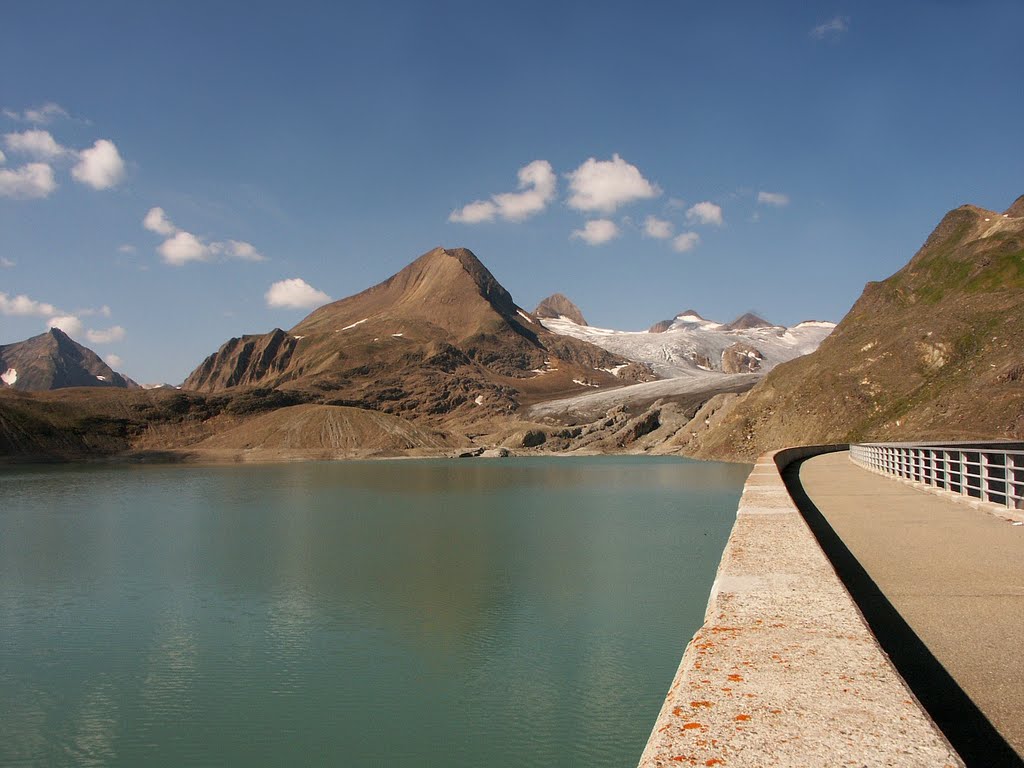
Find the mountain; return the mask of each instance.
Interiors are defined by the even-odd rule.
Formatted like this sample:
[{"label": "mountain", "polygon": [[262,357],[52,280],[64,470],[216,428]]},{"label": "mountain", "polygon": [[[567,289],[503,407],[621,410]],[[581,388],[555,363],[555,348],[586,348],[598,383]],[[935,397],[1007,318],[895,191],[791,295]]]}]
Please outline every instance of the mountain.
[{"label": "mountain", "polygon": [[815,353],[779,366],[741,399],[733,399],[701,441],[687,449],[697,456],[749,459],[767,450],[799,444],[877,440],[1021,439],[1024,435],[1024,353],[1019,339],[1024,338],[1024,200],[1023,196],[1002,214],[967,204],[948,213],[905,267],[884,281],[868,283],[858,301]]},{"label": "mountain", "polygon": [[656,322],[649,328],[648,333],[662,333],[671,329],[675,329],[696,323],[703,323],[707,322],[699,313],[692,309],[688,309],[679,313],[674,318]]},{"label": "mountain", "polygon": [[588,325],[580,309],[569,299],[561,293],[555,293],[541,301],[535,309],[533,315],[539,318],[555,318],[564,317],[581,326]]},{"label": "mountain", "polygon": [[724,327],[729,330],[744,330],[763,327],[771,327],[774,325],[753,313],[747,312],[730,323],[726,324]]},{"label": "mountain", "polygon": [[550,331],[593,343],[611,352],[648,365],[663,378],[690,376],[697,372],[724,373],[761,373],[771,370],[775,365],[812,352],[833,329],[835,324],[824,322],[804,322],[789,328],[771,325],[753,315],[745,315],[728,325],[705,319],[692,308],[644,332],[630,332],[581,326],[564,317],[541,320]]},{"label": "mountain", "polygon": [[326,404],[363,407],[408,416],[449,417],[453,414],[469,419],[515,411],[520,404],[597,387],[621,386],[622,382],[653,377],[646,368],[586,342],[552,333],[534,316],[524,311],[470,250],[434,248],[390,278],[358,294],[318,308],[290,330],[231,339],[205,361],[185,380],[184,389],[202,392],[218,392],[240,387],[271,387],[311,393]]},{"label": "mountain", "polygon": [[139,387],[134,381],[114,371],[91,350],[79,344],[58,328],[52,328],[47,332],[20,342],[0,346],[0,388],[24,391],[44,391],[72,387],[101,387],[134,388]]}]

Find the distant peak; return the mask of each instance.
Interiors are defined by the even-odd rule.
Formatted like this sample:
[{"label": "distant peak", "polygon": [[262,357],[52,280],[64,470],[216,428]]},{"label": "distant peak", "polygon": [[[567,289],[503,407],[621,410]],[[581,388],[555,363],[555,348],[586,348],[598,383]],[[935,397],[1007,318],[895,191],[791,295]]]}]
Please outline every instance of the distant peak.
[{"label": "distant peak", "polygon": [[691,309],[688,309],[676,315],[676,319],[693,318],[700,321],[706,321],[706,319],[695,310]]},{"label": "distant peak", "polygon": [[588,325],[580,309],[567,297],[560,293],[555,293],[541,301],[534,311],[534,315],[541,318],[553,318],[564,317],[581,326]]},{"label": "distant peak", "polygon": [[772,323],[751,312],[747,312],[725,326],[728,330],[743,330],[764,327],[772,327]]}]

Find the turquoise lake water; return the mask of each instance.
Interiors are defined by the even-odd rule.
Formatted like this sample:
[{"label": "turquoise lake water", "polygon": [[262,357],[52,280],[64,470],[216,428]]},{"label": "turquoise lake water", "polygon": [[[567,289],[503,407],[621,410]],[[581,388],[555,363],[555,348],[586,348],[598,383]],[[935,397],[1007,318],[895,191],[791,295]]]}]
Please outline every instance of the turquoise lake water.
[{"label": "turquoise lake water", "polygon": [[151,766],[635,766],[689,638],[701,623],[710,587],[749,467],[670,458],[590,457],[499,460],[349,462],[217,467],[28,467],[0,469],[0,765]]}]

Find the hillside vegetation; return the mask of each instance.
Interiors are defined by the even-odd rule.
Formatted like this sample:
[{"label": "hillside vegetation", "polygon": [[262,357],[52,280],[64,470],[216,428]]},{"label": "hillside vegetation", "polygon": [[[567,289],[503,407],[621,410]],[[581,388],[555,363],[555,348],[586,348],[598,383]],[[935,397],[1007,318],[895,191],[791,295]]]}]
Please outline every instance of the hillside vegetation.
[{"label": "hillside vegetation", "polygon": [[741,400],[728,402],[718,424],[687,449],[694,455],[707,458],[750,459],[765,451],[795,444],[875,440],[1018,439],[1024,437],[1024,250],[1024,196],[1002,214],[967,205],[948,213],[911,261],[889,279],[868,284],[853,308],[816,352],[777,367]]}]

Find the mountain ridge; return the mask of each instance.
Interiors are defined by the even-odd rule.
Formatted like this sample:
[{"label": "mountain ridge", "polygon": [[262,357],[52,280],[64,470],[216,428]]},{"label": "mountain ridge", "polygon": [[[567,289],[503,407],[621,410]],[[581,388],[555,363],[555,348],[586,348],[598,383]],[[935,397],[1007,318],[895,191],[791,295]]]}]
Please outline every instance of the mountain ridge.
[{"label": "mountain ridge", "polygon": [[552,334],[538,319],[522,309],[469,249],[433,248],[385,280],[352,296],[320,306],[288,331],[276,330],[229,340],[197,367],[182,386],[200,392],[217,392],[241,386],[277,387],[315,392],[328,403],[366,407],[409,416],[446,416],[457,410],[469,421],[480,415],[515,411],[522,402],[596,386],[621,386],[623,381],[654,377],[647,369],[588,343]]}]

